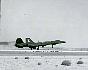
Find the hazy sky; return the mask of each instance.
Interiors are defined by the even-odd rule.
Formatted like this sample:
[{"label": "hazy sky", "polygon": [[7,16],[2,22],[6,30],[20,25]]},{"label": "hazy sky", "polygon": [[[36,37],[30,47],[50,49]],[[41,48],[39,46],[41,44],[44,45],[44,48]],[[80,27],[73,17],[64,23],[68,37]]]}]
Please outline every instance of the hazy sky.
[{"label": "hazy sky", "polygon": [[2,0],[2,10],[1,8],[2,14],[2,18],[1,29],[2,29],[0,37],[1,37],[1,41],[12,41],[16,39],[18,37],[22,37],[24,40],[27,37],[31,37],[33,40],[37,42],[38,40],[41,41],[49,40],[53,40],[57,39],[64,40],[67,42],[66,45],[66,47],[88,47],[88,0]]},{"label": "hazy sky", "polygon": [[[1,31],[1,0],[0,1],[0,33]],[[1,32],[0,34],[1,36]]]}]

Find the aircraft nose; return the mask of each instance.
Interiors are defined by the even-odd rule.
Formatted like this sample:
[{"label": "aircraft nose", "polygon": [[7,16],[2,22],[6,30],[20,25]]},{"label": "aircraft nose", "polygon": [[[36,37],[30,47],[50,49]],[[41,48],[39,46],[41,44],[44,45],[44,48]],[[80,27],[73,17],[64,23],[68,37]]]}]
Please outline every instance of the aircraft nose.
[{"label": "aircraft nose", "polygon": [[61,41],[61,43],[67,43],[65,41]]}]

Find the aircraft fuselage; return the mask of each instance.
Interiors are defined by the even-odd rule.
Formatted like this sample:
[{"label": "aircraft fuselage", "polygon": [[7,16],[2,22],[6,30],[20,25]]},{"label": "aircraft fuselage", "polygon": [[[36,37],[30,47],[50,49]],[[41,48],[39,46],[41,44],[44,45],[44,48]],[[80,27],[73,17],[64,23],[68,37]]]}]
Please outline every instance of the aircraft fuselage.
[{"label": "aircraft fuselage", "polygon": [[15,46],[19,48],[28,47],[32,49],[30,50],[35,49],[36,49],[36,46],[38,51],[39,49],[39,47],[42,46],[43,47],[47,45],[52,45],[52,49],[53,47],[53,45],[64,43],[67,43],[65,41],[55,40],[56,41],[51,41],[39,42],[36,43],[31,40],[30,38],[26,38],[26,43],[23,42],[21,38],[17,38]]}]

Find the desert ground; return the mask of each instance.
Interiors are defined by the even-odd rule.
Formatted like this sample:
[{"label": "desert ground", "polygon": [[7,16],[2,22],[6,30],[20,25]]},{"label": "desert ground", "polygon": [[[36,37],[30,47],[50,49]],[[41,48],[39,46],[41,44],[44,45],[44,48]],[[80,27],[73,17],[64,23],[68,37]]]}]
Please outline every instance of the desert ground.
[{"label": "desert ground", "polygon": [[[70,55],[67,55],[68,53],[65,54],[61,52],[61,56],[59,52],[54,52],[46,53],[48,52],[44,53],[43,51],[43,55],[41,52],[34,53],[36,52],[32,52],[33,55],[31,56],[30,50],[29,48],[27,52],[25,52],[25,50],[20,53],[17,51],[18,49],[19,48],[17,48],[13,46],[11,47],[12,46],[7,47],[9,46],[0,46],[1,50],[0,51],[0,70],[88,70],[88,51],[82,51],[83,53],[78,54],[77,51],[76,52],[77,54],[75,55],[69,51],[68,50],[69,54]],[[11,50],[17,50],[14,52],[14,55],[12,52],[8,53],[5,53],[7,52],[6,50],[9,50],[7,51]],[[69,61],[69,62],[63,65],[61,64],[65,61]],[[56,50],[61,50],[64,48],[59,48]],[[78,65],[78,61],[80,61],[83,63],[79,63]],[[26,48],[23,48],[23,49],[19,49],[21,51],[22,50]],[[2,52],[2,50],[4,50],[6,51],[4,52]],[[58,55],[53,55],[56,54],[59,53]],[[68,64],[70,63],[70,65],[66,65]],[[47,49],[46,47],[44,50]],[[52,55],[47,55],[50,54]],[[41,47],[40,49],[42,49]],[[17,54],[18,53],[20,54]]]},{"label": "desert ground", "polygon": [[[0,70],[88,70],[88,56],[0,56]],[[72,64],[68,66],[66,65],[61,65],[64,60],[67,60]],[[82,61],[84,63],[80,64],[77,64],[78,61]]]}]

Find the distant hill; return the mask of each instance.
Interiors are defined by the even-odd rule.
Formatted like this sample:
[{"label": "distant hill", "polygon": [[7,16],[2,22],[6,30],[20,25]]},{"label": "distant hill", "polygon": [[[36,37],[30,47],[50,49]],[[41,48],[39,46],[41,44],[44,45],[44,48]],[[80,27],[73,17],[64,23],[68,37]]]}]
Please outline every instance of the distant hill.
[{"label": "distant hill", "polygon": [[15,41],[10,41],[12,42],[0,42],[0,45],[4,45],[15,44]]},{"label": "distant hill", "polygon": [[8,42],[0,42],[0,45],[8,45],[10,43]]}]

